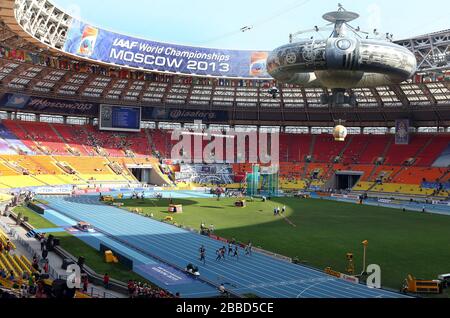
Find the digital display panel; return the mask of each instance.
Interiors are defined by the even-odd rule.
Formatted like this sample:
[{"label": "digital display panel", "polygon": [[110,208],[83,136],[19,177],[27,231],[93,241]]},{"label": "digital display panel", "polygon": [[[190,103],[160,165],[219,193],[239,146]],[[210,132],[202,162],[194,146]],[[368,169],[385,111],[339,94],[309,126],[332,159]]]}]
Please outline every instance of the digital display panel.
[{"label": "digital display panel", "polygon": [[100,107],[99,124],[100,130],[114,131],[135,132],[139,132],[141,125],[141,108],[139,107],[120,106],[112,105],[105,105],[103,103]]}]

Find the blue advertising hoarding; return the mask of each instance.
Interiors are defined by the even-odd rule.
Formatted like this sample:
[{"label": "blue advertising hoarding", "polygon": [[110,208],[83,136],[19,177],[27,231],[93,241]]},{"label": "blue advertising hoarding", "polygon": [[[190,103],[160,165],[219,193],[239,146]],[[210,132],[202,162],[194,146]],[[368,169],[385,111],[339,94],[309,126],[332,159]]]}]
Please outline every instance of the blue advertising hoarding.
[{"label": "blue advertising hoarding", "polygon": [[232,117],[230,111],[212,110],[203,110],[172,108],[146,107],[142,109],[142,116],[143,120],[156,121],[164,121],[187,122],[202,121],[206,123],[215,122],[226,122]]},{"label": "blue advertising hoarding", "polygon": [[161,72],[179,73],[190,75],[243,78],[256,79],[270,79],[266,69],[266,63],[269,52],[265,51],[253,51],[218,49],[187,46],[151,41],[128,36],[104,30],[74,19],[71,24],[63,50],[68,53],[93,60],[112,64]]},{"label": "blue advertising hoarding", "polygon": [[98,104],[87,102],[80,102],[68,100],[64,100],[30,96],[22,94],[10,93],[6,93],[0,100],[0,107],[6,109],[28,111],[51,114],[72,115],[78,115],[82,114],[88,116],[98,116]]},{"label": "blue advertising hoarding", "polygon": [[[150,121],[163,121],[186,122],[202,121],[206,123],[223,122],[228,122],[232,117],[232,112],[224,110],[207,110],[195,109],[148,107],[123,106],[115,105],[101,105],[96,103],[84,102],[78,102],[70,100],[64,100],[32,96],[14,93],[6,93],[0,99],[0,108],[5,110],[34,112],[46,114],[51,114],[95,117],[99,116],[101,125],[105,128],[117,129],[139,130],[141,120]],[[104,110],[109,108],[110,112],[106,111],[103,117],[100,110],[100,106]],[[113,106],[114,111],[110,108]]]},{"label": "blue advertising hoarding", "polygon": [[162,283],[166,286],[191,284],[195,280],[189,276],[185,273],[181,272],[181,271],[171,267],[164,264],[149,264],[147,265],[138,265],[137,269],[145,274],[149,275],[153,278]]}]

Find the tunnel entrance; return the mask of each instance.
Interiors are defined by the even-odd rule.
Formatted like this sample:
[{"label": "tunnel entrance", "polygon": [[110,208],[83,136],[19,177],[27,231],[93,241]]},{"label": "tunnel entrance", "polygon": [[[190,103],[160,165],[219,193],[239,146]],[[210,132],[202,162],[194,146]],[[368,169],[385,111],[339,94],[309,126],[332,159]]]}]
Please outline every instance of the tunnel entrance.
[{"label": "tunnel entrance", "polygon": [[334,190],[348,190],[353,188],[360,180],[363,174],[362,172],[351,172],[347,171],[345,172],[340,172],[336,173],[335,178]]},{"label": "tunnel entrance", "polygon": [[151,175],[153,174],[151,174],[153,167],[150,165],[126,165],[129,170],[138,181],[143,184],[146,184],[150,185],[152,180]]}]

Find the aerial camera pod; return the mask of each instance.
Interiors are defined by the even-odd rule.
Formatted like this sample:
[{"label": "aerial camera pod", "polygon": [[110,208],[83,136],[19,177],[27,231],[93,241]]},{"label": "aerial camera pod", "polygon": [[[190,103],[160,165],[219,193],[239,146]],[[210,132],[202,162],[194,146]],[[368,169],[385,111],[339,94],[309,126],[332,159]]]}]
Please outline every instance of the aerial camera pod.
[{"label": "aerial camera pod", "polygon": [[[343,89],[363,87],[373,87],[400,83],[413,76],[417,70],[417,61],[413,53],[401,46],[388,41],[364,39],[359,36],[360,31],[347,24],[360,16],[356,13],[347,11],[339,4],[339,10],[325,14],[323,18],[334,26],[331,38],[318,40],[312,39],[292,43],[293,35],[291,35],[291,43],[280,47],[271,52],[267,61],[267,70],[272,77],[283,83],[296,84],[308,87],[323,87],[333,89]],[[348,29],[358,36],[350,37],[346,34]],[[316,26],[315,31],[322,30]],[[297,32],[301,34],[305,32]]]},{"label": "aerial camera pod", "polygon": [[303,85],[309,87],[345,88],[372,87],[400,83],[413,76],[417,69],[417,62],[414,54],[405,48],[389,42],[348,38],[330,38],[326,40],[294,43],[286,45],[274,50],[269,56],[267,66],[269,74],[281,82]]}]

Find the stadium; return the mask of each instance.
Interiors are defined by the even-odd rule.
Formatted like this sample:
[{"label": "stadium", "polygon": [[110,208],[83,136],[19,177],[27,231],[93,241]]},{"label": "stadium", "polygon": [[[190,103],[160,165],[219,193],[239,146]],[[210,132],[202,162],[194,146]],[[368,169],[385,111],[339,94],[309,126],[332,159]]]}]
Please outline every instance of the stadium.
[{"label": "stadium", "polygon": [[[333,33],[328,39],[305,36],[306,31],[291,35],[288,45],[263,50],[218,49],[159,42],[113,32],[79,19],[47,0],[1,0],[0,7],[0,294],[15,298],[178,298],[193,299],[320,298],[324,299],[449,298],[450,273],[450,30],[446,30],[396,41],[388,34],[374,39],[351,24],[359,15],[340,7],[324,16]],[[239,32],[251,32],[252,27],[244,27]],[[307,34],[323,30],[317,26]]]}]

